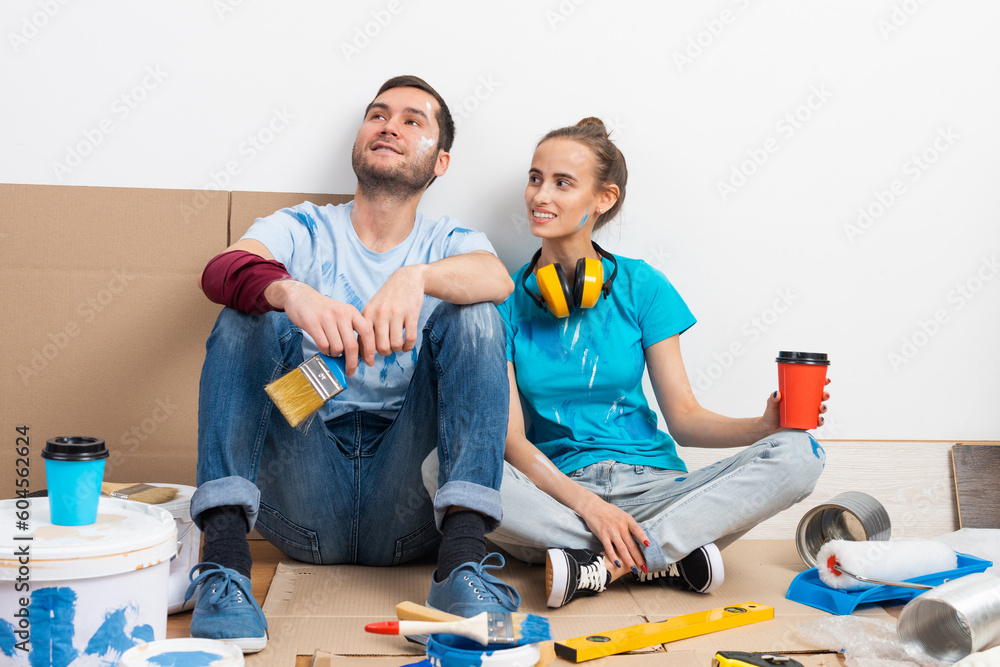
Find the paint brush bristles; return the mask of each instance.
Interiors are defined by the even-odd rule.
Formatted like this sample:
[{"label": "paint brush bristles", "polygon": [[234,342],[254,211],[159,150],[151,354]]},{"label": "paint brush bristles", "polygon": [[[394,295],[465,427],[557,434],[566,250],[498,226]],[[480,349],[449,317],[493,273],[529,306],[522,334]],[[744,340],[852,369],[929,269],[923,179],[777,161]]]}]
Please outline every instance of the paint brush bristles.
[{"label": "paint brush bristles", "polygon": [[548,618],[524,613],[498,612],[483,612],[475,616],[461,621],[438,622],[426,621],[389,621],[369,624],[364,628],[369,633],[414,635],[427,634],[453,634],[471,639],[484,646],[493,645],[513,646],[534,643],[551,639]]},{"label": "paint brush bristles", "polygon": [[323,355],[314,355],[301,364],[298,368],[266,386],[264,389],[292,427],[296,427],[313,414],[326,402],[344,389],[345,379],[339,361]]}]

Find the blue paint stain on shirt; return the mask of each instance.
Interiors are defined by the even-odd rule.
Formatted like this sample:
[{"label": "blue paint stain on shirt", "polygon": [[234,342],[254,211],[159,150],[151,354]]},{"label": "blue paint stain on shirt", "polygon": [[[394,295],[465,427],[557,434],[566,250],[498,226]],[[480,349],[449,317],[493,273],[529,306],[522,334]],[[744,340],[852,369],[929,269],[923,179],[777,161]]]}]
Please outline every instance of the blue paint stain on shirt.
[{"label": "blue paint stain on shirt", "polygon": [[364,302],[361,298],[355,291],[344,274],[340,274],[337,279],[337,280],[343,287],[345,294],[345,302],[355,307],[361,312],[364,308]]},{"label": "blue paint stain on shirt", "polygon": [[394,366],[398,368],[401,372],[405,372],[402,366],[396,359],[396,353],[394,352],[383,358],[383,367],[380,373],[380,382],[385,385],[388,381],[388,376],[390,369]]},{"label": "blue paint stain on shirt", "polygon": [[0,653],[8,657],[14,655],[16,640],[14,633],[14,627],[4,619],[0,619]]},{"label": "blue paint stain on shirt", "polygon": [[674,479],[675,482],[681,482],[686,480],[686,477],[679,477]]},{"label": "blue paint stain on shirt", "polygon": [[281,211],[296,219],[306,227],[312,236],[315,236],[316,230],[316,221],[304,211],[293,208],[286,208]]},{"label": "blue paint stain on shirt", "polygon": [[327,261],[322,263],[321,268],[321,273],[325,281],[330,282],[334,282],[333,277],[334,268],[333,262]]},{"label": "blue paint stain on shirt", "polygon": [[156,665],[163,667],[208,667],[214,662],[224,657],[222,654],[209,653],[204,651],[186,651],[182,652],[169,652],[147,658],[147,662]]},{"label": "blue paint stain on shirt", "polygon": [[455,227],[449,234],[449,236],[462,236],[475,233],[474,230],[459,227]]}]

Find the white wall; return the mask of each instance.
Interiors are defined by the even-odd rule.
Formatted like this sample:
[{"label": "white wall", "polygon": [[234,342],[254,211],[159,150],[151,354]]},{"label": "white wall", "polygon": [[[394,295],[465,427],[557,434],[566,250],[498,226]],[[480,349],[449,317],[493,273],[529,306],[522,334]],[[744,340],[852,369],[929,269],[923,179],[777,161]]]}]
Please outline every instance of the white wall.
[{"label": "white wall", "polygon": [[441,91],[460,121],[451,170],[423,198],[427,214],[449,213],[487,232],[512,271],[537,247],[526,229],[522,191],[533,144],[548,130],[594,114],[605,119],[629,161],[631,176],[624,216],[600,237],[610,250],[644,258],[668,274],[701,321],[682,338],[689,375],[705,405],[731,415],[757,415],[775,384],[774,356],[779,349],[826,351],[832,356],[830,422],[818,435],[838,439],[1000,439],[1000,279],[997,187],[1000,102],[1000,5],[990,0],[885,0],[650,2],[582,0],[488,3],[388,0],[347,2],[231,0],[163,2],[7,0],[0,19],[5,38],[0,50],[0,182],[84,185],[317,192],[353,192],[348,154],[364,107],[383,80],[399,73],[418,73]]}]

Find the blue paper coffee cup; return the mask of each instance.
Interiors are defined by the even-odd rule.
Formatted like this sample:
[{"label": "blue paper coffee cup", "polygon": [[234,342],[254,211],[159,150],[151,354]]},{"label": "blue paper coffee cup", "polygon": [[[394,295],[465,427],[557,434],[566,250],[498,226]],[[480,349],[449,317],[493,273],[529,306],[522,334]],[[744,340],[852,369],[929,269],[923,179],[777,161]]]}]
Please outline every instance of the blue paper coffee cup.
[{"label": "blue paper coffee cup", "polygon": [[96,522],[105,464],[108,453],[103,439],[77,436],[66,436],[49,439],[41,455],[45,461],[45,465],[51,520],[54,525],[71,526],[89,525]]}]

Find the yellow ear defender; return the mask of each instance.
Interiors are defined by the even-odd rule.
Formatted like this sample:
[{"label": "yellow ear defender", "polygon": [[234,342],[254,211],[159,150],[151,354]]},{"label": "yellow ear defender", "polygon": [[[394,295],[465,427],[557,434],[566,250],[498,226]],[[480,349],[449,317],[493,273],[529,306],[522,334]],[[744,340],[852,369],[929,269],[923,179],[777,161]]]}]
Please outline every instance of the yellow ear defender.
[{"label": "yellow ear defender", "polygon": [[541,254],[541,248],[535,253],[528,267],[522,276],[522,288],[543,311],[550,311],[558,318],[567,317],[572,310],[579,308],[592,308],[596,303],[602,293],[606,299],[617,273],[617,263],[614,256],[603,250],[598,244],[593,243],[594,248],[601,256],[610,260],[615,265],[611,276],[605,282],[602,261],[590,258],[581,258],[577,261],[574,280],[571,287],[564,269],[558,262],[537,269],[536,279],[541,297],[528,289],[526,282],[529,275],[533,272]]}]

